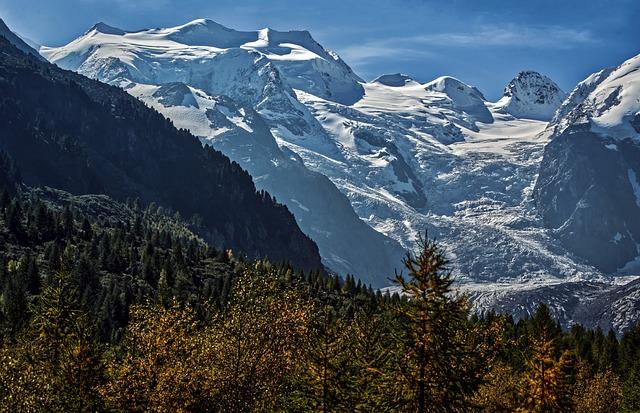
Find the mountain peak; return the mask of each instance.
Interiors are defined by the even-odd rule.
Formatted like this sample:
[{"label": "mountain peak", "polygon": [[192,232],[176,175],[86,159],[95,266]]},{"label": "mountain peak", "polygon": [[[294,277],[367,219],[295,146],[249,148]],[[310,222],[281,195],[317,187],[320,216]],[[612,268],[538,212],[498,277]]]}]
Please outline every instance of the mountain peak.
[{"label": "mountain peak", "polygon": [[[547,87],[552,92],[562,92],[558,86],[548,77],[532,70],[525,70],[519,72],[514,79],[511,80],[509,84],[505,87],[504,96],[512,96],[517,95],[522,92],[522,88],[539,89]],[[540,96],[541,99],[549,96]]]},{"label": "mountain peak", "polygon": [[94,31],[104,34],[117,35],[122,35],[126,34],[126,31],[109,25],[103,22],[98,22],[87,31],[87,33]]},{"label": "mountain peak", "polygon": [[441,93],[447,96],[454,107],[470,115],[477,121],[488,123],[493,121],[492,116],[485,104],[486,99],[480,91],[475,87],[467,85],[458,79],[450,76],[441,76],[425,85],[425,91]]},{"label": "mountain peak", "polygon": [[451,76],[442,76],[430,82],[425,85],[425,89],[428,91],[439,92],[446,94],[454,100],[459,100],[460,97],[464,96],[476,100],[485,101],[484,95],[475,87],[468,85],[456,78]]},{"label": "mountain peak", "polygon": [[526,70],[518,73],[509,83],[505,88],[503,96],[496,104],[496,109],[500,112],[507,113],[517,118],[527,118],[547,121],[551,119],[557,109],[565,98],[565,94],[553,80],[546,76],[531,70]]},{"label": "mountain peak", "polygon": [[[307,31],[279,31],[271,29],[248,31],[235,30],[208,19],[198,19],[179,26],[136,31],[134,36],[124,36],[129,33],[102,23],[93,27],[88,33],[64,46],[55,48],[43,48],[42,53],[53,62],[67,69],[76,70],[90,58],[84,73],[92,77],[103,74],[97,78],[109,81],[121,77],[123,72],[130,72],[129,79],[138,83],[153,82],[156,75],[140,69],[151,64],[166,77],[158,76],[166,81],[185,81],[184,77],[174,78],[175,73],[183,73],[182,68],[176,64],[176,59],[194,70],[189,72],[195,77],[207,77],[201,84],[211,83],[210,74],[203,68],[234,60],[236,64],[224,65],[229,73],[236,72],[234,80],[243,83],[240,65],[263,65],[255,59],[260,56],[271,64],[287,82],[287,86],[330,100],[346,104],[350,104],[360,99],[364,92],[361,79],[334,53],[324,49]],[[226,91],[231,79],[215,78],[220,79],[219,85]],[[121,34],[119,39],[96,34],[101,33]],[[118,44],[117,48],[102,48],[106,44]],[[186,83],[196,81],[191,78]]]},{"label": "mountain peak", "polygon": [[173,30],[178,31],[185,31],[202,29],[215,30],[222,30],[227,31],[234,32],[235,30],[229,28],[213,20],[206,18],[199,18],[179,26],[173,28]]},{"label": "mountain peak", "polygon": [[405,74],[397,73],[392,74],[385,74],[378,77],[371,82],[374,83],[378,83],[387,86],[396,87],[400,87],[405,86],[411,84],[419,84],[409,76]]},{"label": "mountain peak", "polygon": [[618,138],[623,139],[631,137],[638,141],[640,137],[640,54],[627,60],[618,66],[603,69],[591,75],[577,85],[555,114],[552,124],[560,127],[557,131],[559,132],[572,125],[576,125],[586,121],[590,123],[592,131],[609,138]]}]

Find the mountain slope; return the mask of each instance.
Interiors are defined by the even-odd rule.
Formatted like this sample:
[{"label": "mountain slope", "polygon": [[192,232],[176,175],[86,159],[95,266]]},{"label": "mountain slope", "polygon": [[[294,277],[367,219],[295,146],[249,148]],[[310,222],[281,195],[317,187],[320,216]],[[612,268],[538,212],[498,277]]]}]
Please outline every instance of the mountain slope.
[{"label": "mountain slope", "polygon": [[554,229],[557,236],[568,248],[603,270],[609,272],[627,272],[637,268],[636,262],[640,262],[640,189],[638,182],[640,171],[640,56],[636,56],[616,68],[605,69],[590,76],[578,85],[562,105],[548,129],[552,139],[546,148],[535,190],[536,202],[547,226]]},{"label": "mountain slope", "polygon": [[0,36],[4,36],[8,41],[16,47],[23,52],[31,55],[39,60],[43,61],[45,60],[39,53],[20,37],[10,30],[3,20],[0,18]]},{"label": "mountain slope", "polygon": [[336,162],[317,152],[291,142],[280,143],[299,154],[310,167],[330,177],[343,192],[348,195],[358,214],[376,229],[396,239],[409,249],[418,235],[426,229],[447,246],[458,280],[464,283],[492,285],[497,282],[508,284],[514,290],[523,289],[532,283],[598,279],[602,274],[566,249],[540,221],[531,195],[546,139],[542,133],[547,125],[543,121],[520,119],[499,112],[474,88],[452,78],[441,78],[423,85],[398,77],[364,84],[366,95],[354,105],[344,106],[300,91],[298,97],[322,124],[342,152],[342,161]]},{"label": "mountain slope", "polygon": [[[315,75],[324,76],[323,68],[295,69],[298,58],[307,64],[319,55],[337,71],[340,65],[328,58],[306,32],[273,33],[269,30],[241,33],[203,19],[179,27],[131,32],[98,25],[64,47],[41,50],[53,62],[122,87],[216,147],[224,150],[254,175],[260,187],[270,189],[295,212],[302,229],[319,241],[325,263],[340,269],[358,269],[378,267],[377,280],[384,282],[393,269],[392,258],[400,249],[362,229],[362,237],[343,236],[350,223],[348,204],[316,174],[326,175],[349,200],[359,217],[379,232],[410,249],[418,234],[426,228],[450,246],[456,270],[467,281],[598,278],[599,272],[572,256],[539,221],[530,195],[546,138],[536,136],[545,129],[544,121],[513,118],[512,114],[502,113],[475,88],[449,76],[422,85],[403,75],[388,75],[369,83],[358,83],[365,93],[355,101],[337,101],[314,82]],[[543,106],[555,102],[557,96],[550,93],[554,83],[540,75],[530,74],[514,79],[513,96],[535,105],[539,96],[545,97]],[[350,245],[363,245],[361,253],[347,258],[341,242]],[[369,263],[367,251],[374,251],[378,263]],[[316,187],[321,193],[310,193],[307,188]],[[284,48],[275,53],[276,44]]]},{"label": "mountain slope", "polygon": [[104,193],[118,199],[139,197],[145,203],[154,202],[178,211],[183,216],[200,223],[200,234],[215,246],[229,248],[246,253],[251,257],[268,257],[275,261],[290,260],[297,268],[316,269],[321,265],[316,245],[301,232],[287,208],[275,203],[270,196],[257,193],[250,176],[222,154],[209,148],[202,149],[199,141],[187,132],[178,130],[158,113],[121,90],[39,61],[21,52],[1,37],[0,46],[3,58],[0,62],[0,119],[3,125],[0,135],[0,148],[8,153],[16,163],[26,184],[51,186],[75,193]]},{"label": "mountain slope", "polygon": [[[188,129],[204,143],[220,150],[252,174],[258,187],[272,193],[293,212],[301,229],[317,242],[324,264],[343,275],[356,274],[365,282],[381,287],[400,265],[404,250],[396,241],[374,230],[357,216],[345,195],[324,175],[308,169],[296,153],[286,148],[280,148],[278,142],[285,139],[320,150],[327,156],[339,158],[339,151],[307,108],[296,99],[297,93],[291,86],[306,87],[297,83],[305,78],[307,89],[328,97],[313,81],[317,78],[327,79],[325,66],[316,66],[317,55],[337,71],[343,65],[314,41],[307,32],[276,32],[269,30],[254,32],[237,32],[206,20],[199,20],[176,28],[149,30],[131,33],[99,23],[78,39],[60,48],[42,50],[52,61],[91,77],[120,86],[173,121],[177,127]],[[332,97],[341,86],[331,80]],[[345,81],[349,76],[340,75],[334,79]],[[290,53],[274,48],[282,44]]]}]

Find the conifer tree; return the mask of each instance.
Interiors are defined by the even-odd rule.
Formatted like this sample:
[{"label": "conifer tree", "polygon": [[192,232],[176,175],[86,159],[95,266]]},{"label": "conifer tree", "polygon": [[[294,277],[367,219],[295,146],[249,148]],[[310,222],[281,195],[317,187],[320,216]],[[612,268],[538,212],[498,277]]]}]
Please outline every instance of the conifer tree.
[{"label": "conifer tree", "polygon": [[623,385],[623,390],[622,411],[625,413],[640,412],[640,371],[637,366],[629,370],[629,371]]},{"label": "conifer tree", "polygon": [[171,294],[167,279],[167,273],[165,269],[161,270],[158,282],[156,295],[158,304],[162,306],[166,306],[169,302],[170,298],[170,294]]},{"label": "conifer tree", "polygon": [[33,316],[26,332],[14,350],[8,363],[0,373],[4,380],[12,381],[13,385],[7,387],[8,392],[0,397],[0,405],[8,404],[18,411],[67,411],[90,412],[101,408],[101,399],[96,389],[102,379],[102,370],[92,329],[87,315],[78,305],[76,292],[67,273],[57,273],[52,283],[44,289],[33,312]]},{"label": "conifer tree", "polygon": [[6,214],[6,225],[8,229],[16,238],[19,242],[23,242],[25,231],[22,222],[22,205],[18,200],[14,199],[8,207]]},{"label": "conifer tree", "polygon": [[401,398],[396,395],[397,389],[391,375],[393,355],[399,350],[398,343],[393,340],[393,330],[397,328],[396,320],[387,313],[381,313],[369,308],[364,308],[357,311],[344,333],[346,339],[343,345],[343,350],[347,355],[341,360],[345,367],[340,370],[342,378],[339,382],[340,386],[338,393],[341,407],[346,411],[391,411],[401,407],[396,401]]},{"label": "conifer tree", "polygon": [[449,412],[466,411],[470,403],[470,397],[476,389],[481,380],[477,372],[468,370],[474,356],[470,348],[468,324],[468,306],[465,297],[455,295],[452,289],[454,280],[444,252],[437,242],[426,236],[419,241],[417,255],[408,254],[404,261],[408,277],[397,273],[395,281],[408,298],[407,304],[399,307],[398,314],[403,319],[404,331],[400,337],[403,347],[398,360],[397,375],[398,384],[407,388],[410,408],[418,412]]},{"label": "conifer tree", "polygon": [[28,286],[26,280],[22,274],[20,262],[11,260],[7,263],[4,277],[5,281],[0,297],[1,310],[0,314],[5,323],[4,328],[12,338],[18,331],[20,331],[28,317]]},{"label": "conifer tree", "polygon": [[[340,406],[341,402],[339,394],[342,386],[346,385],[347,371],[348,358],[351,354],[349,350],[349,336],[347,332],[348,324],[339,317],[335,308],[328,304],[316,306],[310,328],[310,332],[304,362],[304,380],[300,397],[302,409],[324,412],[336,411]],[[334,287],[332,281],[330,288]]]},{"label": "conifer tree", "polygon": [[524,406],[518,410],[519,412],[536,413],[572,412],[571,385],[569,378],[569,373],[572,366],[571,356],[568,351],[563,352],[559,358],[556,357],[556,348],[553,339],[549,338],[549,333],[543,330],[542,335],[534,338],[533,353],[528,364],[528,369],[523,378],[522,391]]}]

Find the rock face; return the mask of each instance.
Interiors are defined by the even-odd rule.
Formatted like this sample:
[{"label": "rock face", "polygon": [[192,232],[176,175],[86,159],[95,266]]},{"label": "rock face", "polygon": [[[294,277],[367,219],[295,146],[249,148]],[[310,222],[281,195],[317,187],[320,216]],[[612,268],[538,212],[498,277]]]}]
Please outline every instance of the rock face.
[{"label": "rock face", "polygon": [[549,78],[533,71],[523,71],[518,74],[505,88],[503,96],[495,105],[497,111],[509,114],[517,118],[523,118],[549,121],[563,101],[565,97],[565,93]]},{"label": "rock face", "polygon": [[378,83],[386,86],[395,87],[401,87],[409,85],[415,85],[419,83],[407,75],[399,73],[394,74],[388,74],[382,75],[373,80],[372,83]]},{"label": "rock face", "polygon": [[630,270],[639,254],[640,230],[640,134],[637,129],[640,107],[640,57],[636,56],[615,69],[605,69],[590,76],[578,85],[562,105],[548,128],[552,140],[546,147],[534,193],[537,205],[546,225],[552,228],[567,248],[604,271]]},{"label": "rock face", "polygon": [[640,148],[630,139],[613,143],[590,131],[577,127],[570,127],[554,139],[546,148],[535,189],[536,204],[546,223],[570,250],[604,271],[615,272],[638,255],[638,245],[636,240],[640,240],[640,202],[636,172],[640,170]]}]

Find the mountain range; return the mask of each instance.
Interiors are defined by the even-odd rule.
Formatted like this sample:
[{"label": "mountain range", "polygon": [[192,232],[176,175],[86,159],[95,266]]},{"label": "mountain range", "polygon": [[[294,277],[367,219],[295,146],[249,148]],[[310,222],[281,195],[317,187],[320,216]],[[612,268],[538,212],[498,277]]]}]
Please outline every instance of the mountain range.
[{"label": "mountain range", "polygon": [[197,20],[178,27],[128,31],[99,23],[65,46],[39,49],[44,58],[64,69],[122,88],[200,139],[201,143],[221,151],[252,175],[256,186],[274,195],[290,209],[302,231],[317,243],[324,265],[341,274],[353,273],[377,287],[385,287],[405,252],[425,230],[446,245],[461,289],[469,293],[478,308],[496,308],[524,316],[539,301],[548,301],[565,326],[577,322],[623,331],[640,316],[635,300],[640,233],[640,150],[639,57],[594,74],[566,94],[550,78],[530,70],[516,75],[497,102],[488,102],[480,90],[448,75],[423,84],[404,74],[387,74],[369,82],[359,77],[340,57],[318,44],[307,31],[281,32],[269,29],[246,32],[232,30],[210,20]]}]

